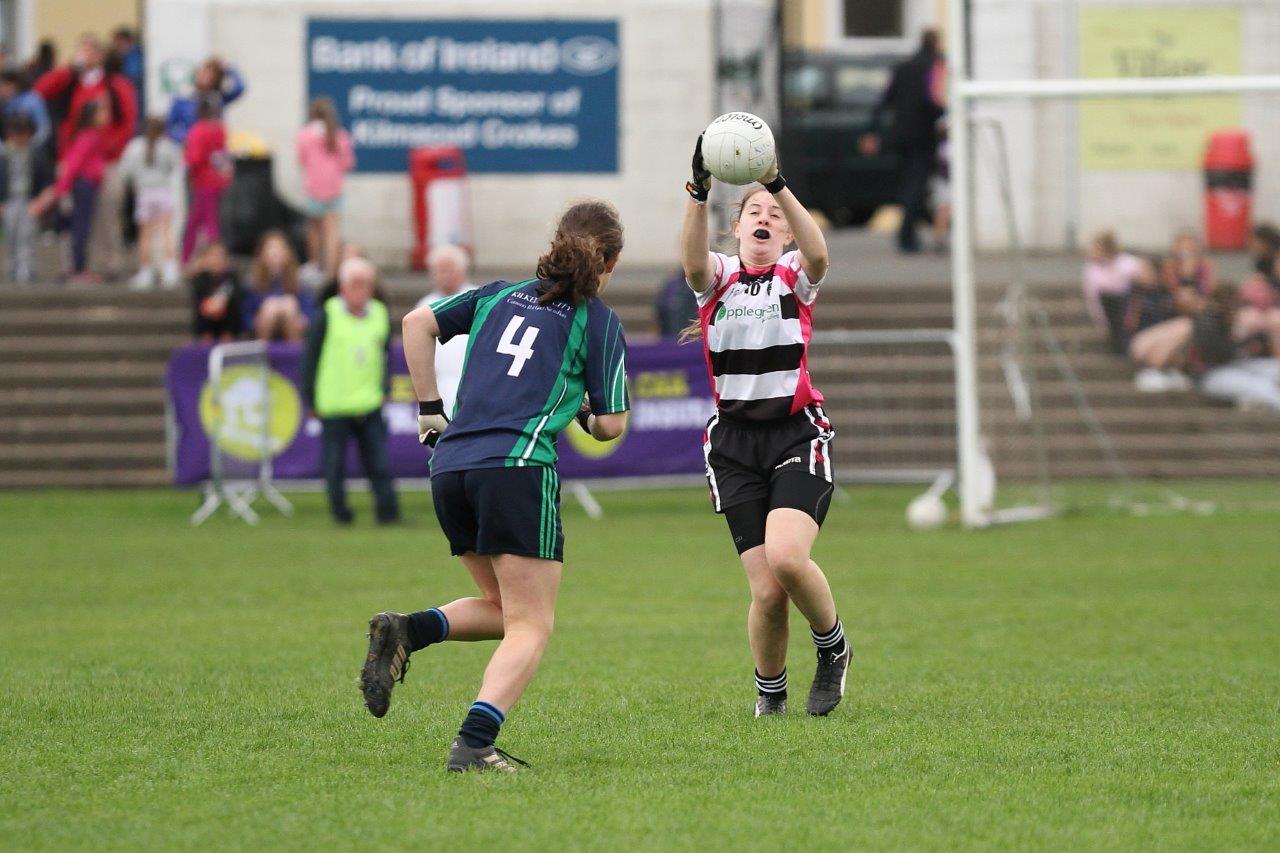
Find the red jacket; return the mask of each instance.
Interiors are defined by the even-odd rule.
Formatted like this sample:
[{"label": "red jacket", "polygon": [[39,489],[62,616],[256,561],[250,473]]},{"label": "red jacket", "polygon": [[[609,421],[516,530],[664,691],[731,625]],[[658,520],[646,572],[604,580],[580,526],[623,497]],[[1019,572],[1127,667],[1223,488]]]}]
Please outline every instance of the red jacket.
[{"label": "red jacket", "polygon": [[192,187],[219,189],[226,187],[231,181],[230,160],[226,147],[226,131],[222,122],[214,119],[206,119],[197,122],[191,129],[186,140],[184,157],[188,170],[188,177]]},{"label": "red jacket", "polygon": [[107,161],[105,154],[105,133],[97,128],[87,128],[76,135],[69,146],[65,150],[59,165],[59,172],[55,185],[55,190],[60,197],[70,190],[75,178],[83,178],[97,185],[102,180]]},{"label": "red jacket", "polygon": [[57,131],[57,150],[61,159],[70,146],[81,111],[86,104],[96,99],[103,99],[111,113],[110,121],[103,130],[104,151],[107,162],[114,162],[119,159],[125,146],[133,135],[137,122],[137,97],[132,83],[121,74],[104,74],[91,84],[86,84],[83,79],[70,65],[50,70],[35,82],[33,89],[53,108],[59,100],[66,100],[66,110]]}]

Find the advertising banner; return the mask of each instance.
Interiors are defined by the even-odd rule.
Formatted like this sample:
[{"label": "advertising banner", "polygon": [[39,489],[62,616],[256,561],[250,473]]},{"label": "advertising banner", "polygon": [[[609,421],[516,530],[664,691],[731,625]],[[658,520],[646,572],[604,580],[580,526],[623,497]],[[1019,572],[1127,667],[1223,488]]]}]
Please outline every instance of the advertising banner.
[{"label": "advertising banner", "polygon": [[331,97],[357,148],[357,172],[405,172],[408,150],[422,146],[455,145],[463,150],[470,171],[478,173],[615,173],[618,169],[618,70],[620,55],[617,21],[551,20],[384,20],[312,18],[307,21],[307,95]]},{"label": "advertising banner", "polygon": [[[703,472],[702,431],[714,408],[700,348],[669,343],[631,345],[627,357],[633,410],[627,433],[613,442],[599,443],[573,424],[559,437],[560,473],[566,480],[699,474]],[[273,457],[273,475],[278,479],[320,479],[320,422],[306,412],[300,393],[301,347],[289,343],[270,346],[269,411],[265,405],[260,370],[249,366],[224,370],[222,396],[226,410],[222,414],[232,429],[225,429],[221,446],[226,457],[256,462],[265,434]],[[178,350],[171,359],[165,379],[176,438],[174,481],[183,485],[201,482],[209,477],[210,457],[209,435],[216,418],[208,371],[209,347],[196,344]],[[417,406],[402,351],[397,343],[391,350],[392,391],[383,411],[388,427],[388,451],[394,477],[426,478],[429,453],[417,441]],[[361,474],[354,447],[348,453],[347,470],[352,477]]]},{"label": "advertising banner", "polygon": [[[1241,74],[1242,34],[1239,10],[1219,7],[1184,7],[1086,6],[1080,10],[1080,69],[1084,78],[1162,77]],[[1084,168],[1098,170],[1198,169],[1209,133],[1241,125],[1240,97],[1229,95],[1162,97],[1158,98],[1090,98],[1080,104],[1080,140]]]}]

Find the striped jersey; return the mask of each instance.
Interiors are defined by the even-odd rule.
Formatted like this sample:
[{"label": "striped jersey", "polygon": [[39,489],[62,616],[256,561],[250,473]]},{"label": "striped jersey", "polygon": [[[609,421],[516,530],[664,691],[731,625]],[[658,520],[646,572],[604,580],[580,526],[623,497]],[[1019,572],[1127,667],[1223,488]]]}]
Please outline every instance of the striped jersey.
[{"label": "striped jersey", "polygon": [[771,266],[758,269],[744,267],[740,259],[712,252],[715,269],[710,285],[697,296],[704,352],[718,410],[732,417],[756,421],[790,417],[812,403],[822,403],[822,394],[811,384],[806,355],[812,332],[812,308],[821,282],[810,282],[802,268],[799,251],[785,253]]},{"label": "striped jersey", "polygon": [[475,290],[460,293],[432,305],[443,343],[456,335],[469,335],[453,420],[439,440],[431,460],[431,474],[495,467],[554,466],[557,460],[555,437],[572,421],[580,409],[585,391],[594,415],[622,412],[630,408],[626,371],[626,342],[618,316],[599,298],[576,305],[564,299],[538,304],[543,283],[535,279],[512,284],[501,280]]}]

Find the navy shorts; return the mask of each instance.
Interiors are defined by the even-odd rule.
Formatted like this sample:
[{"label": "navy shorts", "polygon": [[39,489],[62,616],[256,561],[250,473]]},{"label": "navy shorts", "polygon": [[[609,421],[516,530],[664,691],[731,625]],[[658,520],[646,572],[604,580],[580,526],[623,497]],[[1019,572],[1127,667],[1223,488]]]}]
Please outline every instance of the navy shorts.
[{"label": "navy shorts", "polygon": [[481,555],[513,555],[562,562],[564,540],[560,516],[560,487],[558,474],[553,467],[531,467],[491,468],[437,474],[431,478],[433,503],[439,523],[455,556],[470,552]]}]

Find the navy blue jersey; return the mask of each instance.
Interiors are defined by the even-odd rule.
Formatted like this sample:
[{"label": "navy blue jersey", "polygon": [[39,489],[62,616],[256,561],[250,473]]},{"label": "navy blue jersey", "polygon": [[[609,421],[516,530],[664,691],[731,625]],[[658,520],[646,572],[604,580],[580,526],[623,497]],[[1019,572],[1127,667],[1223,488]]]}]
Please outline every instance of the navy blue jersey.
[{"label": "navy blue jersey", "polygon": [[535,279],[512,284],[501,280],[432,304],[443,342],[458,334],[470,335],[453,420],[438,442],[431,461],[431,474],[496,467],[554,466],[557,459],[555,439],[580,410],[585,392],[593,414],[610,414],[629,410],[626,370],[626,344],[621,323],[611,308],[597,298],[578,306],[564,299],[538,304],[542,283]]}]

